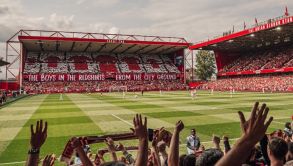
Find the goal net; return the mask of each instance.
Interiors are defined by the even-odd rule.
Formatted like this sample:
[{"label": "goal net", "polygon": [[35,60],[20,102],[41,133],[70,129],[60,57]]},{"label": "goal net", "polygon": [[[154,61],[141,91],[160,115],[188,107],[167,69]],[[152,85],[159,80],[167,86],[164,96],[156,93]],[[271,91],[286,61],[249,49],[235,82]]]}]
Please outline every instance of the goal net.
[{"label": "goal net", "polygon": [[127,86],[110,86],[109,88],[109,92],[127,92]]}]

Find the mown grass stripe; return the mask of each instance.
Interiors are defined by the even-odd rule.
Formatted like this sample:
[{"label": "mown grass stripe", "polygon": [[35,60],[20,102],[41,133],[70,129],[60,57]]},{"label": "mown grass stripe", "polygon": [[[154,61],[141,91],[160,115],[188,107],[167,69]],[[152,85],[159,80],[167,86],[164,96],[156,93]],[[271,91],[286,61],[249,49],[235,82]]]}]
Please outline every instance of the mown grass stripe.
[{"label": "mown grass stripe", "polygon": [[[67,141],[73,136],[86,135],[90,134],[93,135],[102,134],[102,131],[80,110],[71,101],[66,95],[63,95],[63,101],[59,100],[59,95],[54,94],[52,95],[48,95],[37,111],[32,116],[24,125],[24,126],[17,135],[11,142],[5,150],[0,157],[0,163],[6,162],[21,161],[26,159],[27,151],[29,147],[30,130],[29,127],[31,123],[35,124],[38,119],[42,119],[48,121],[48,137],[45,144],[42,146],[41,156],[45,156],[43,155],[53,153],[60,155]],[[47,115],[38,113],[38,110],[44,111],[49,105],[62,110],[65,107],[70,105],[72,108],[77,109],[75,113],[79,113],[79,117],[71,118],[73,117],[68,118],[64,117],[59,119],[58,114],[53,112],[51,117],[41,116],[39,115]],[[62,105],[63,102],[67,102],[65,106]],[[46,110],[47,113],[50,114],[50,110]]]}]

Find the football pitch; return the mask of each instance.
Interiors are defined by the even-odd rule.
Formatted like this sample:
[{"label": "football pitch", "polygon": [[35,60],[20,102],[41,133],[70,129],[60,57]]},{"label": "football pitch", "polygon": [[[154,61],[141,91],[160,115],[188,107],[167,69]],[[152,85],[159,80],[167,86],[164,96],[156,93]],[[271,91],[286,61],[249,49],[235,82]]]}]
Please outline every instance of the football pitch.
[{"label": "football pitch", "polygon": [[[180,149],[181,153],[185,153],[185,138],[190,134],[190,129],[195,128],[202,142],[207,148],[211,146],[211,139],[213,134],[220,136],[227,135],[233,141],[240,137],[240,133],[239,120],[237,111],[243,111],[247,117],[250,113],[251,108],[255,101],[266,102],[270,110],[270,115],[275,117],[268,131],[284,128],[284,122],[290,121],[293,114],[293,93],[243,93],[237,92],[231,97],[229,92],[215,92],[211,94],[207,91],[198,91],[196,99],[192,100],[189,93],[185,91],[177,92],[164,92],[161,96],[159,92],[145,92],[143,97],[139,92],[136,99],[133,92],[128,92],[123,100],[122,93],[104,93],[102,97],[99,93],[95,94],[63,94],[63,100],[60,100],[60,94],[40,95],[27,97],[0,109],[0,165],[22,165],[27,156],[27,152],[29,148],[30,128],[30,124],[34,124],[37,120],[42,119],[48,121],[48,137],[41,150],[42,157],[46,154],[54,153],[60,156],[68,140],[73,136],[82,136],[99,135],[129,132],[132,125],[132,120],[135,114],[139,113],[148,117],[148,128],[155,128],[164,127],[173,132],[174,125],[178,120],[182,120],[185,124],[185,128],[180,136],[181,144]],[[103,143],[91,146],[93,154],[99,148],[106,147]],[[137,141],[123,141],[124,145],[137,145]]]}]

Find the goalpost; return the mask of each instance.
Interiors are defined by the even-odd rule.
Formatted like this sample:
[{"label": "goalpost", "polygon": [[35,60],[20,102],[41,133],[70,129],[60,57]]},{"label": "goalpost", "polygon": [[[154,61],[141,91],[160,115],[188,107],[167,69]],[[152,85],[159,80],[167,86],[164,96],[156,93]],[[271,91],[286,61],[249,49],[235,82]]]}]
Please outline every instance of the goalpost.
[{"label": "goalpost", "polygon": [[109,92],[127,92],[127,86],[110,86],[109,88]]}]

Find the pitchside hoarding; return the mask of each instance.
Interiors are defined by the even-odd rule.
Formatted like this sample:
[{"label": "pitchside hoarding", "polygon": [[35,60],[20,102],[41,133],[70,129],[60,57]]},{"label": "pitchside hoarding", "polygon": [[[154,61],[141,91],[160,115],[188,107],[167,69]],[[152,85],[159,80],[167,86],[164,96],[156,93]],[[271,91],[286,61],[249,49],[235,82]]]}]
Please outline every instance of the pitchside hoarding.
[{"label": "pitchside hoarding", "polygon": [[[68,82],[75,81],[102,81],[106,80],[107,77],[103,74],[24,74],[23,77],[25,81],[34,82],[49,82],[68,81]],[[147,81],[150,80],[174,80],[179,79],[184,76],[182,75],[184,74],[134,74],[130,73],[132,74],[113,74],[111,78],[117,81],[123,81],[134,80],[138,81],[143,80]]]}]

